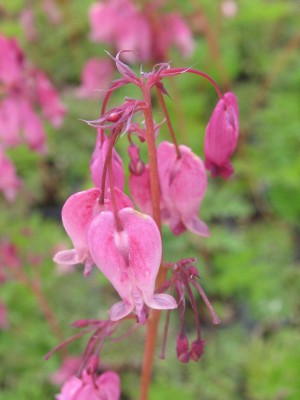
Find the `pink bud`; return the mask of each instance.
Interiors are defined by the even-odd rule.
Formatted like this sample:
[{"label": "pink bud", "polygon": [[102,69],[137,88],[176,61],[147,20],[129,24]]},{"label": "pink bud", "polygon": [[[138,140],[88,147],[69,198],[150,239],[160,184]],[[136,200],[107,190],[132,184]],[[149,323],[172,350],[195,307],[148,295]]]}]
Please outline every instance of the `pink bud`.
[{"label": "pink bud", "polygon": [[92,375],[96,373],[99,365],[99,357],[97,355],[93,354],[89,359],[86,370],[89,375]]},{"label": "pink bud", "polygon": [[225,179],[229,177],[234,171],[230,161],[230,158],[234,152],[237,145],[239,131],[238,112],[238,105],[236,96],[232,93],[228,92],[219,101],[215,109],[207,126],[204,143],[205,167],[210,170],[213,177],[220,175]]},{"label": "pink bud", "polygon": [[203,221],[198,218],[199,209],[207,187],[207,180],[205,168],[202,160],[193,153],[190,148],[183,145],[179,146],[181,157],[177,157],[174,145],[165,141],[160,144],[157,150],[159,174],[162,200],[162,214],[164,221],[168,223],[173,233],[177,235],[183,232],[187,229],[196,234],[203,236],[209,236],[209,228]]},{"label": "pink bud", "polygon": [[177,337],[176,348],[177,356],[178,360],[182,362],[183,363],[187,363],[189,360],[189,346],[188,339],[184,332],[183,331],[179,333]]},{"label": "pink bud", "polygon": [[176,301],[172,296],[165,294],[154,294],[155,282],[160,265],[162,253],[162,246],[160,233],[153,219],[149,216],[138,212],[130,208],[123,208],[118,214],[123,230],[117,231],[114,215],[111,211],[104,211],[95,218],[91,224],[88,234],[89,249],[93,259],[98,267],[111,283],[119,294],[122,300],[113,306],[110,311],[111,320],[116,321],[126,316],[134,311],[142,324],[145,320],[144,302],[149,308],[160,309],[172,309],[177,307]]},{"label": "pink bud", "polygon": [[191,346],[190,357],[193,361],[197,362],[200,358],[202,355],[204,351],[205,341],[200,339],[198,339],[193,342],[192,342]]},{"label": "pink bud", "polygon": [[145,166],[141,159],[140,158],[140,151],[138,146],[136,145],[130,145],[128,148],[128,152],[130,159],[129,169],[132,174],[138,176],[142,174],[145,168]]}]

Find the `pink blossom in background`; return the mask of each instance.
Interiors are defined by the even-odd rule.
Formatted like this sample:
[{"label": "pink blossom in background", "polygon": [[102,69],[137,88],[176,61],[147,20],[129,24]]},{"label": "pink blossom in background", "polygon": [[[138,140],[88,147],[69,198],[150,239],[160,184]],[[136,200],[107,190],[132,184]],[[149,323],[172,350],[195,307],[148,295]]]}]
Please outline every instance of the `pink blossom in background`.
[{"label": "pink blossom in background", "polygon": [[2,191],[6,199],[10,202],[14,201],[14,200],[21,185],[21,181],[16,174],[16,170],[14,165],[11,161],[6,155],[2,147],[0,145],[0,191]]},{"label": "pink blossom in background", "polygon": [[[102,135],[99,131],[97,138],[95,148],[91,158],[90,165],[90,169],[92,180],[94,184],[97,188],[101,189],[103,173],[104,173],[104,165],[107,154],[109,148],[110,140],[106,135]],[[112,154],[112,166],[114,185],[121,190],[124,190],[125,178],[122,159],[117,152],[113,147]],[[105,183],[105,193],[106,195],[109,185],[108,174],[106,174]]]},{"label": "pink blossom in background", "polygon": [[26,38],[29,42],[34,42],[36,41],[38,37],[38,33],[36,27],[36,22],[35,15],[32,9],[28,8],[25,8],[22,12],[20,18],[20,22],[23,29],[24,34]]},{"label": "pink blossom in background", "polygon": [[223,16],[227,18],[234,18],[236,15],[238,11],[238,7],[236,1],[234,0],[223,0],[220,5]]},{"label": "pink blossom in background", "polygon": [[96,265],[112,284],[122,299],[122,301],[115,304],[110,311],[110,320],[115,321],[123,318],[132,312],[136,314],[139,322],[143,323],[147,320],[144,304],[153,309],[173,309],[177,307],[177,303],[172,296],[165,294],[154,294],[155,282],[161,262],[162,252],[162,246],[160,233],[154,220],[148,215],[139,213],[131,208],[125,208],[119,211],[118,216],[123,229],[119,231],[116,226],[114,214],[108,211],[103,212],[93,219],[88,232],[88,242],[91,255]]},{"label": "pink blossom in background", "polygon": [[78,90],[78,95],[81,97],[90,97],[103,96],[104,92],[100,93],[102,90],[105,91],[109,86],[113,76],[114,66],[109,59],[100,59],[92,58],[84,65],[81,77],[81,85]]},{"label": "pink blossom in background", "polygon": [[194,51],[195,47],[195,43],[192,34],[191,30],[178,13],[173,13],[166,15],[164,20],[165,22],[164,26],[165,26],[166,31],[168,26],[168,29],[169,34],[170,38],[170,44],[173,44],[178,47],[183,57],[189,57]]},{"label": "pink blossom in background", "polygon": [[60,394],[56,396],[56,400],[119,400],[121,391],[120,386],[120,379],[118,375],[114,372],[110,371],[105,372],[101,375],[97,377],[90,375],[85,371],[83,371],[81,378],[75,377],[77,376],[72,376],[63,386]]},{"label": "pink blossom in background", "polygon": [[50,381],[54,384],[58,385],[62,385],[78,371],[82,362],[82,358],[80,357],[69,356],[64,359],[62,364],[58,370],[51,376]]},{"label": "pink blossom in background", "polygon": [[0,113],[0,162],[1,166],[0,179],[0,190],[3,191],[8,201],[13,201],[20,186],[20,181],[16,175],[15,168],[5,154],[4,149],[17,146],[26,143],[31,150],[44,154],[47,150],[46,141],[46,135],[43,126],[42,120],[37,112],[40,108],[48,120],[56,127],[60,126],[67,110],[60,100],[58,94],[45,74],[41,71],[32,67],[26,59],[16,40],[12,38],[8,38],[0,34],[0,82],[1,90]]},{"label": "pink blossom in background", "polygon": [[60,127],[66,112],[66,108],[65,107],[60,100],[57,92],[47,77],[43,72],[39,70],[34,70],[34,77],[36,81],[37,99],[39,103],[46,118],[51,122],[54,127]]},{"label": "pink blossom in background", "polygon": [[7,38],[0,34],[0,82],[2,81],[4,85],[10,86],[20,82],[23,77],[24,55],[19,46],[15,38]]},{"label": "pink blossom in background", "polygon": [[6,147],[14,147],[22,144],[21,131],[22,121],[21,123],[20,103],[16,97],[12,96],[3,99],[0,103],[0,142]]},{"label": "pink blossom in background", "polygon": [[42,0],[42,7],[44,11],[45,15],[49,20],[52,24],[57,25],[62,22],[63,16],[62,18],[62,14],[55,0]]},{"label": "pink blossom in background", "polygon": [[23,129],[23,136],[27,144],[30,149],[40,153],[45,154],[47,150],[46,143],[46,135],[41,121],[39,117],[33,110],[29,102],[25,100],[19,103],[20,108],[19,110],[20,114],[20,118]]},{"label": "pink blossom in background", "polygon": [[175,145],[164,141],[157,147],[158,165],[162,202],[162,216],[164,221],[169,224],[170,228],[175,235],[182,233],[187,229],[196,234],[203,236],[209,236],[209,228],[198,216],[201,203],[206,191],[207,183],[206,171],[202,160],[197,156],[186,146],[180,144],[179,149],[181,156],[179,159],[177,156]]},{"label": "pink blossom in background", "polygon": [[[2,92],[3,99],[0,103],[0,138],[6,146],[10,147],[18,145],[24,141],[28,143],[31,149],[41,152],[45,152],[45,135],[40,117],[36,111],[39,107],[43,112],[46,118],[56,127],[60,126],[67,110],[60,100],[57,92],[45,74],[36,68],[33,68],[27,61],[16,40],[0,35],[0,84],[3,83]],[[23,131],[23,141],[21,138],[20,131]]]},{"label": "pink blossom in background", "polygon": [[215,109],[207,126],[205,136],[204,143],[205,165],[208,170],[210,170],[213,177],[220,175],[225,179],[231,176],[234,171],[230,159],[237,145],[239,131],[238,114],[238,105],[236,96],[231,92],[227,92],[219,101]]},{"label": "pink blossom in background", "polygon": [[142,9],[138,9],[133,1],[129,0],[113,0],[105,2],[95,2],[90,9],[89,16],[91,28],[91,39],[96,42],[109,44],[115,47],[117,51],[128,50],[133,50],[134,52],[124,54],[124,59],[130,62],[155,62],[167,60],[171,45],[177,47],[181,54],[185,57],[190,56],[194,49],[194,41],[189,27],[178,13],[161,14],[156,4],[150,4]]}]

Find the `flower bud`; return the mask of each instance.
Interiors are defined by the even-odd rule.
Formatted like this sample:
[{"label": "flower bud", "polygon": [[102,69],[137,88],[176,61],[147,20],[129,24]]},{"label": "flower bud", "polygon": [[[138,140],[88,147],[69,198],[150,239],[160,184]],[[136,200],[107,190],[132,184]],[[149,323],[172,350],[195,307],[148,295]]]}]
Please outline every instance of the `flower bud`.
[{"label": "flower bud", "polygon": [[219,101],[215,109],[207,126],[204,143],[205,167],[210,170],[213,177],[220,175],[224,178],[229,178],[234,171],[230,161],[230,158],[234,152],[237,144],[239,130],[238,115],[238,105],[236,96],[232,92],[228,92]]},{"label": "flower bud", "polygon": [[183,363],[187,363],[188,362],[190,357],[189,354],[189,346],[188,339],[184,332],[183,331],[179,333],[177,337],[176,349],[177,355],[178,360]]},{"label": "flower bud", "polygon": [[197,362],[200,358],[202,355],[204,351],[205,341],[201,339],[198,339],[193,342],[192,342],[191,346],[190,357],[193,361]]}]

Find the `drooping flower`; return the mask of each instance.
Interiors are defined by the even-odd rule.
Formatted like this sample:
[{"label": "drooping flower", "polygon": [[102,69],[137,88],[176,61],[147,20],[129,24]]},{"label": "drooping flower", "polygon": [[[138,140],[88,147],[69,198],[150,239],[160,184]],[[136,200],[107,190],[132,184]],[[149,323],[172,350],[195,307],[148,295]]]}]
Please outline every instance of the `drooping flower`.
[{"label": "drooping flower", "polygon": [[[99,132],[96,143],[94,151],[91,158],[90,165],[90,170],[92,179],[94,184],[97,188],[101,189],[102,181],[103,177],[105,160],[107,156],[110,144],[110,140],[107,136],[103,135]],[[118,187],[122,192],[123,188],[124,190],[125,178],[122,159],[117,152],[113,147],[111,156],[112,158],[112,168],[113,174],[114,186]],[[107,192],[109,184],[109,180],[107,171],[106,170],[105,183],[105,195]]]},{"label": "drooping flower", "polygon": [[[95,188],[73,194],[65,203],[62,210],[62,219],[64,227],[74,245],[74,249],[70,250],[63,250],[58,252],[53,259],[56,263],[64,265],[72,265],[84,262],[85,266],[84,274],[89,275],[94,262],[90,255],[89,251],[87,233],[93,218],[103,210],[111,210],[112,206],[110,198],[106,198],[102,206],[99,202],[101,191],[96,188]],[[128,207],[132,205],[130,199],[122,192],[117,188],[115,188],[115,198],[118,208]]]},{"label": "drooping flower", "polygon": [[161,262],[162,252],[161,236],[156,224],[150,216],[140,213],[130,208],[123,208],[118,214],[123,230],[119,231],[116,226],[114,213],[107,211],[103,212],[93,219],[88,232],[88,238],[90,253],[97,266],[112,284],[122,299],[122,301],[115,304],[110,311],[110,319],[115,322],[133,312],[137,315],[139,322],[144,323],[146,319],[145,303],[149,308],[160,309],[173,309],[177,307],[176,302],[172,296],[165,294],[154,294],[155,282]]},{"label": "drooping flower", "polygon": [[56,400],[119,400],[120,396],[120,379],[118,375],[114,372],[110,371],[104,372],[101,376],[90,375],[85,371],[83,371],[81,378],[75,377],[77,376],[72,376],[63,386],[60,394],[56,396]]},{"label": "drooping flower", "polygon": [[221,175],[225,179],[230,177],[234,171],[230,159],[237,145],[239,131],[238,112],[238,105],[236,96],[231,92],[227,92],[219,101],[215,109],[207,126],[204,143],[205,167],[210,170],[213,177]]},{"label": "drooping flower", "polygon": [[186,146],[180,144],[179,149],[181,155],[179,159],[174,145],[168,142],[164,141],[157,147],[158,165],[162,202],[162,217],[165,222],[169,224],[170,228],[175,235],[182,233],[187,229],[196,234],[203,236],[209,236],[209,228],[198,216],[201,203],[206,191],[207,183],[206,171],[202,160],[197,156]]}]

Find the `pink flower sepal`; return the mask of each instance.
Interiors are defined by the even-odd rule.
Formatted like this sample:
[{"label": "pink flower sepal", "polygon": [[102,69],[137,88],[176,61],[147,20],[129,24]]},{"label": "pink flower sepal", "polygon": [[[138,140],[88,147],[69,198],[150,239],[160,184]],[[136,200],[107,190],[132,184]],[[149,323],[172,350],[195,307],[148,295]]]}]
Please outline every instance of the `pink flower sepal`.
[{"label": "pink flower sepal", "polygon": [[[101,135],[101,131],[98,135],[95,148],[90,162],[90,170],[92,179],[94,184],[97,188],[101,189],[103,173],[105,173],[104,169],[104,165],[107,154],[109,149],[110,141],[109,136]],[[114,147],[112,150],[112,166],[114,185],[121,190],[124,190],[125,178],[122,159],[117,152]],[[105,185],[105,194],[107,193],[109,180],[107,171],[106,170]]]},{"label": "pink flower sepal", "polygon": [[[68,265],[72,265],[81,263],[85,263],[84,275],[86,276],[90,274],[94,262],[90,255],[87,236],[88,229],[94,217],[104,210],[112,210],[112,205],[110,197],[110,192],[108,192],[108,197],[104,200],[104,204],[102,206],[99,202],[101,191],[96,188],[88,190],[76,193],[69,198],[64,205],[62,211],[62,219],[64,227],[74,245],[74,249],[60,251],[55,255],[53,259],[57,264]],[[122,191],[115,187],[115,198],[118,208],[128,207],[132,206],[132,202]]]},{"label": "pink flower sepal", "polygon": [[89,249],[92,257],[98,267],[112,284],[123,300],[115,304],[110,311],[110,319],[115,322],[133,312],[136,314],[139,322],[144,323],[146,319],[145,303],[149,308],[160,309],[173,309],[177,307],[177,303],[172,296],[165,294],[154,294],[155,282],[160,266],[162,254],[162,245],[160,233],[154,220],[149,216],[138,212],[130,208],[123,208],[118,214],[123,230],[118,231],[116,225],[114,214],[109,211],[101,212],[92,222],[88,234]]},{"label": "pink flower sepal", "polygon": [[163,221],[167,223],[174,234],[179,235],[187,229],[196,234],[207,237],[210,233],[208,227],[203,221],[198,218],[199,209],[207,188],[207,178],[205,168],[202,160],[198,157],[186,146],[180,144],[179,149],[181,155],[178,159],[174,144],[164,141],[158,147],[157,151],[159,175],[161,189],[162,205],[161,203]]},{"label": "pink flower sepal", "polygon": [[110,371],[105,372],[99,376],[90,375],[85,371],[83,371],[81,378],[75,377],[77,376],[72,376],[63,386],[60,394],[56,396],[56,400],[119,400],[120,396],[120,379],[118,375],[114,372]]},{"label": "pink flower sepal", "polygon": [[205,165],[208,170],[210,170],[213,177],[221,175],[225,179],[230,177],[234,171],[231,163],[230,158],[234,152],[237,145],[239,130],[238,113],[238,105],[236,96],[231,92],[227,92],[219,101],[215,109],[207,126],[204,143]]}]

